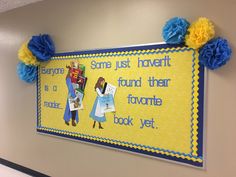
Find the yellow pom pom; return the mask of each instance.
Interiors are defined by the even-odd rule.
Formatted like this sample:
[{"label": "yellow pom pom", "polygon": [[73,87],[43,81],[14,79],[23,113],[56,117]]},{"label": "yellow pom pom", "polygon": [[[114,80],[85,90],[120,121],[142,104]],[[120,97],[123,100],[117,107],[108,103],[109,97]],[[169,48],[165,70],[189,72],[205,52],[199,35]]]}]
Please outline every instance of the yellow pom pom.
[{"label": "yellow pom pom", "polygon": [[211,39],[214,37],[215,33],[214,27],[212,23],[209,19],[202,17],[196,21],[192,23],[188,29],[188,33],[185,38],[185,41],[186,45],[192,48],[197,49],[204,45],[206,43]]},{"label": "yellow pom pom", "polygon": [[21,47],[18,52],[18,57],[21,61],[27,65],[39,65],[39,63],[36,58],[28,48],[28,42],[24,43]]}]

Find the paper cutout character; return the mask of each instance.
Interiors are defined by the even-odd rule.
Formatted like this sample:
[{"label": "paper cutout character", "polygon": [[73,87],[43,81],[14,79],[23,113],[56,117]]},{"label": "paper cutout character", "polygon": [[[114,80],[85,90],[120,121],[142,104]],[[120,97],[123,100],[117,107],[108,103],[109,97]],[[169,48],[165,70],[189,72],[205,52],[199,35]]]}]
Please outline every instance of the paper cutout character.
[{"label": "paper cutout character", "polygon": [[94,129],[96,125],[96,122],[100,123],[99,124],[99,129],[103,129],[102,125],[101,124],[101,123],[106,121],[105,113],[101,111],[101,107],[99,101],[99,97],[103,97],[104,95],[102,94],[103,88],[104,82],[105,84],[105,79],[103,77],[99,77],[96,83],[94,88],[97,94],[97,96],[94,103],[92,110],[90,114],[90,117],[94,120],[93,127]]},{"label": "paper cutout character", "polygon": [[78,110],[75,110],[71,111],[70,108],[69,104],[69,99],[71,98],[75,99],[75,103],[77,99],[76,98],[75,89],[73,87],[71,79],[71,73],[69,68],[68,73],[66,77],[66,82],[68,90],[68,95],[67,102],[65,110],[64,115],[65,124],[68,125],[69,125],[70,119],[72,119],[72,126],[76,126],[76,123],[80,122],[79,121]]}]

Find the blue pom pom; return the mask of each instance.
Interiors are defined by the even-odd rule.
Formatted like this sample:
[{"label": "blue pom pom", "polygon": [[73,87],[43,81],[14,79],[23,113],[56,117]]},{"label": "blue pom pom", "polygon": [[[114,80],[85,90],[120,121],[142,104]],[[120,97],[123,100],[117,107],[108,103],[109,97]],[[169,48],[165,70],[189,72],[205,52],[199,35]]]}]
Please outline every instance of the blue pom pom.
[{"label": "blue pom pom", "polygon": [[36,81],[37,73],[37,67],[32,65],[25,65],[24,63],[20,62],[19,62],[17,66],[17,73],[20,79],[28,83],[34,83],[35,79]]},{"label": "blue pom pom", "polygon": [[35,36],[33,36],[29,42],[28,45],[29,50],[30,50],[37,59],[38,61],[42,62],[47,61],[53,56],[55,52],[55,48],[52,40],[49,35],[45,34],[41,35]]},{"label": "blue pom pom", "polygon": [[225,39],[218,37],[219,38],[212,39],[201,48],[200,47],[199,53],[199,57],[200,63],[201,63],[208,68],[213,70],[218,68],[224,65],[230,59],[232,52],[232,51],[226,39]]},{"label": "blue pom pom", "polygon": [[186,33],[187,33],[187,30],[190,24],[189,23],[186,19],[178,17],[175,17],[167,21],[163,28],[162,33],[163,38],[166,43],[173,44],[179,44],[184,42]]}]

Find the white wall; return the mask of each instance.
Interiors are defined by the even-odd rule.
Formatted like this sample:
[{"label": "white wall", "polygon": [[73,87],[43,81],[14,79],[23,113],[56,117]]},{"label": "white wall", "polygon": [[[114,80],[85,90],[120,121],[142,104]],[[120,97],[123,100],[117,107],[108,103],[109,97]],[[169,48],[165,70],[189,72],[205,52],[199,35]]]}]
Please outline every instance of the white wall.
[{"label": "white wall", "polygon": [[208,71],[208,84],[206,97],[207,129],[206,135],[207,139],[207,170],[201,170],[153,159],[107,149],[52,137],[36,134],[36,92],[35,85],[28,85],[20,81],[16,75],[17,51],[22,43],[33,35],[40,33],[49,33],[53,37],[58,52],[98,48],[103,48],[162,41],[161,36],[161,29],[165,21],[174,16],[182,16],[191,21],[200,16],[205,16],[211,19],[215,23],[217,34],[229,39],[234,53],[236,44],[236,22],[235,18],[236,1],[230,0],[221,1],[205,0],[194,1],[190,0],[178,0],[174,1],[162,0],[153,1],[149,0],[106,0],[69,0],[49,0],[0,14],[0,113],[0,157],[56,177],[74,176],[121,177],[139,177],[143,176],[174,177],[234,177],[236,172],[235,154],[236,114],[236,65],[235,54],[227,65],[216,71]]}]

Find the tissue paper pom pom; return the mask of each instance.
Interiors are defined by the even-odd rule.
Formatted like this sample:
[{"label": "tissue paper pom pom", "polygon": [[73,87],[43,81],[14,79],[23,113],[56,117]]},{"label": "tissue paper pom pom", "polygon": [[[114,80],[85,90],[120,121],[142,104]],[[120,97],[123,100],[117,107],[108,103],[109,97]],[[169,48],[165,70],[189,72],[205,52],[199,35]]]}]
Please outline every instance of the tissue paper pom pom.
[{"label": "tissue paper pom pom", "polygon": [[28,83],[32,83],[36,80],[37,74],[37,67],[32,65],[25,65],[24,63],[20,62],[19,62],[17,66],[17,73],[20,79]]},{"label": "tissue paper pom pom", "polygon": [[199,51],[199,58],[200,62],[208,68],[213,70],[225,64],[230,58],[232,51],[226,39],[220,38],[221,37],[213,39],[203,46]]},{"label": "tissue paper pom pom", "polygon": [[188,26],[189,28],[189,23],[186,19],[177,17],[175,17],[166,22],[165,26],[163,28],[162,35],[165,42],[171,44],[179,44],[184,42],[184,39],[187,32]]},{"label": "tissue paper pom pom", "polygon": [[18,52],[18,57],[21,61],[27,65],[38,65],[39,63],[36,58],[28,48],[28,43],[24,43],[21,47]]},{"label": "tissue paper pom pom", "polygon": [[187,34],[185,39],[186,45],[192,48],[197,49],[204,45],[206,43],[214,37],[215,33],[213,24],[206,18],[200,17],[198,20],[191,24],[189,28],[188,29],[188,34]]},{"label": "tissue paper pom pom", "polygon": [[52,40],[49,35],[45,34],[41,35],[35,36],[33,36],[29,42],[28,45],[28,47],[33,54],[37,59],[38,61],[42,62],[47,61],[53,56],[55,52],[55,48]]}]

